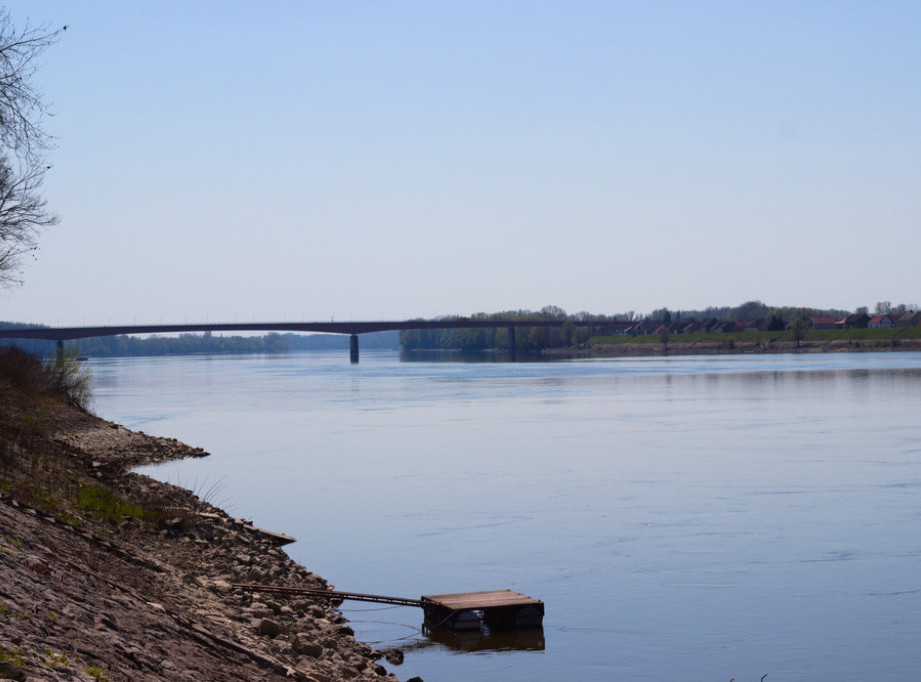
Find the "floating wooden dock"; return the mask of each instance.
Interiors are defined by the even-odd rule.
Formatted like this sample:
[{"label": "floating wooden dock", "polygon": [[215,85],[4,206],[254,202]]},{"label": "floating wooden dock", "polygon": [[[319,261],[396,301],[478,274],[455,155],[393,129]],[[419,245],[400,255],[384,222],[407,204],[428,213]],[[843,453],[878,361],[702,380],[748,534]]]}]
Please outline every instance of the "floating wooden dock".
[{"label": "floating wooden dock", "polygon": [[444,627],[456,630],[480,629],[484,624],[492,630],[504,630],[537,627],[541,626],[544,613],[543,601],[509,590],[501,590],[431,595],[425,595],[418,599],[316,589],[236,583],[231,586],[240,589],[280,594],[294,594],[334,601],[351,600],[420,607],[424,610],[426,623],[433,628]]},{"label": "floating wooden dock", "polygon": [[468,629],[479,629],[483,623],[491,629],[510,629],[542,626],[545,605],[541,601],[510,590],[486,591],[422,596],[421,600],[427,621],[435,625],[445,626],[455,630]]}]

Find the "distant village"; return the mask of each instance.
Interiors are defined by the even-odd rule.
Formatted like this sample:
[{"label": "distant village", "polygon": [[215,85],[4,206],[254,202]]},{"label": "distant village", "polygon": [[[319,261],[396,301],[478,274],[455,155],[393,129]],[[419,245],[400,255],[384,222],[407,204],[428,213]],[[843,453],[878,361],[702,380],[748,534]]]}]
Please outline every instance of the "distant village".
[{"label": "distant village", "polygon": [[712,317],[703,320],[689,319],[681,319],[679,314],[675,320],[661,319],[646,319],[639,321],[613,321],[604,323],[602,333],[609,336],[618,335],[640,336],[666,333],[673,334],[761,332],[790,330],[802,319],[807,330],[881,329],[921,327],[921,312],[909,311],[900,314],[884,314],[872,316],[865,313],[855,313],[839,319],[833,316],[817,316],[795,317],[786,322],[777,317],[750,321],[742,320],[722,320]]}]

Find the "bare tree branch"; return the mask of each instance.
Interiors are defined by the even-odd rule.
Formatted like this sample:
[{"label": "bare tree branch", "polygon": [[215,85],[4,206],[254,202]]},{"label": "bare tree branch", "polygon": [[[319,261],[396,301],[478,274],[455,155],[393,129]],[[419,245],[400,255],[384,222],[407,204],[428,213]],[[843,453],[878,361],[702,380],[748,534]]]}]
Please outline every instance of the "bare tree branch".
[{"label": "bare tree branch", "polygon": [[14,28],[8,11],[0,9],[0,288],[8,288],[21,282],[19,275],[23,257],[37,250],[37,239],[40,229],[58,223],[58,218],[49,212],[39,190],[49,166],[44,163],[44,156],[52,147],[52,139],[42,125],[48,113],[42,93],[34,88],[33,79],[38,67],[37,58],[56,41],[62,29],[54,31],[27,26],[20,30]]}]

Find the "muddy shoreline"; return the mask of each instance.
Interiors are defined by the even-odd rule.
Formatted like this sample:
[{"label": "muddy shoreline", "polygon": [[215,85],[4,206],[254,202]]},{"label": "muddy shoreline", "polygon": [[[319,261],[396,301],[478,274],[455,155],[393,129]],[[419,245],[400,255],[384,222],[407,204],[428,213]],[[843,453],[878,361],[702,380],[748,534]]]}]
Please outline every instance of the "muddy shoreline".
[{"label": "muddy shoreline", "polygon": [[[291,560],[273,537],[197,498],[192,492],[128,470],[137,465],[208,454],[175,440],[135,432],[70,407],[58,405],[44,411],[39,428],[14,426],[31,423],[28,416],[4,419],[5,434],[0,495],[0,678],[24,680],[164,680],[303,680],[307,682],[397,680],[386,668],[384,654],[356,640],[345,619],[330,602],[260,595],[231,587],[233,583],[260,583],[332,590],[325,580]],[[87,491],[103,491],[130,506],[96,507],[66,502],[85,498]]]}]

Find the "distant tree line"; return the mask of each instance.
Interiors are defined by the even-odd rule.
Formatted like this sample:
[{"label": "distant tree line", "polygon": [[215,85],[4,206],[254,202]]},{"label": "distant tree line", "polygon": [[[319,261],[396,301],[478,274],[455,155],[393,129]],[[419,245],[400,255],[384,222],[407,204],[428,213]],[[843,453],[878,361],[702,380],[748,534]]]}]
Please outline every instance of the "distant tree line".
[{"label": "distant tree line", "polygon": [[[674,322],[713,319],[720,321],[744,321],[765,320],[765,330],[782,331],[797,320],[817,316],[845,317],[852,312],[847,310],[786,306],[782,307],[770,306],[757,299],[735,306],[714,306],[699,310],[671,310],[665,307],[657,309],[646,315],[639,315],[632,311],[610,315],[582,312],[572,315],[557,306],[547,306],[536,312],[528,310],[506,311],[495,313],[479,313],[469,316],[445,316],[426,321],[489,320],[561,320],[561,327],[518,327],[515,332],[515,350],[537,352],[550,348],[581,347],[593,336],[609,334],[612,322],[639,322],[646,320],[668,325]],[[510,350],[508,329],[500,326],[493,328],[407,330],[400,333],[399,340],[404,349]],[[887,300],[876,304],[876,314],[900,313],[919,309],[918,304],[901,304],[894,306]],[[854,313],[868,313],[868,307],[860,307]]]},{"label": "distant tree line", "polygon": [[[590,338],[594,323],[600,324],[611,317],[584,312],[568,316],[563,309],[555,306],[546,306],[538,312],[528,310],[506,311],[495,313],[477,313],[469,317],[455,316],[440,317],[430,321],[491,321],[495,320],[530,321],[560,320],[561,327],[517,327],[514,332],[515,350],[537,352],[548,348],[567,347],[584,343]],[[506,326],[479,328],[406,330],[399,333],[399,341],[405,350],[429,349],[455,349],[468,350],[511,349],[509,331]]]}]

